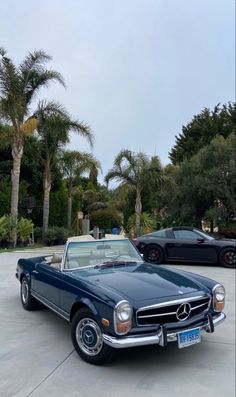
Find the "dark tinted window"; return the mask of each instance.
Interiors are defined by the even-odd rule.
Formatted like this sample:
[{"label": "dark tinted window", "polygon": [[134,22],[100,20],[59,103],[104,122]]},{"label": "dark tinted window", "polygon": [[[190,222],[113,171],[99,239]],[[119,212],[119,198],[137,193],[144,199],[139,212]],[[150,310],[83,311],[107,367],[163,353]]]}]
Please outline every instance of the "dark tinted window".
[{"label": "dark tinted window", "polygon": [[175,238],[178,239],[191,240],[195,240],[200,237],[199,236],[198,234],[190,230],[175,230],[174,232],[173,230]]},{"label": "dark tinted window", "polygon": [[164,229],[160,230],[159,230],[150,234],[149,236],[154,237],[164,237],[162,238],[166,237],[166,230]]}]

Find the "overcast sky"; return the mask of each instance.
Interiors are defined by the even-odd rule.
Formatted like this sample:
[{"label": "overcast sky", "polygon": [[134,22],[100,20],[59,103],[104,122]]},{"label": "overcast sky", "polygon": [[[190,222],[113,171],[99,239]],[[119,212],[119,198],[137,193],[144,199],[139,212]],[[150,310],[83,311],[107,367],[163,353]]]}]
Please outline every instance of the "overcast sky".
[{"label": "overcast sky", "polygon": [[[168,153],[175,142],[175,136],[181,132],[181,126],[191,120],[192,116],[206,107],[212,108],[218,103],[224,103],[234,100],[234,0],[46,0],[37,1],[21,0],[2,0],[0,4],[0,44],[7,49],[9,56],[17,62],[21,61],[28,50],[43,49],[53,56],[51,67],[61,72],[65,79],[67,86],[66,90],[55,84],[48,89],[41,92],[41,98],[55,99],[61,102],[73,116],[86,121],[92,128],[95,138],[94,154],[102,164],[104,175],[112,166],[114,158],[121,149],[127,148],[135,152],[142,151],[149,155],[158,154],[163,165],[169,162]],[[82,138],[73,136],[70,147],[75,150],[88,151],[90,146]]]}]

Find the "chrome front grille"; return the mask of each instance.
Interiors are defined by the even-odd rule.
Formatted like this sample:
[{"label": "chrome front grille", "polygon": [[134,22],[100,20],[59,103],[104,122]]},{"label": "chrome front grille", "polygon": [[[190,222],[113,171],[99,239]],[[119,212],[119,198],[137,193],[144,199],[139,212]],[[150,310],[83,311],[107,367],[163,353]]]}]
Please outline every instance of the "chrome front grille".
[{"label": "chrome front grille", "polygon": [[[162,303],[151,306],[145,307],[138,309],[137,314],[137,325],[141,326],[145,325],[149,325],[171,323],[175,323],[179,321],[183,321],[189,319],[194,316],[199,315],[205,312],[209,308],[211,301],[211,297],[206,295],[187,299],[181,299],[173,301],[167,302]],[[185,308],[187,312],[186,316],[179,315],[182,311],[184,312]],[[181,304],[183,306],[180,308]]]}]

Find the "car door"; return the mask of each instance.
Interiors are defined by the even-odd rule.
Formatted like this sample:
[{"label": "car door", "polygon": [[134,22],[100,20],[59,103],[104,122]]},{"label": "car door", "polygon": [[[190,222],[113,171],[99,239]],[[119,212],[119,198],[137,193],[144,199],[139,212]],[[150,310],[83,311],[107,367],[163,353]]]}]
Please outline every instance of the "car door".
[{"label": "car door", "polygon": [[198,233],[192,230],[180,229],[173,230],[175,239],[167,247],[169,253],[169,257],[174,260],[174,259],[179,260],[189,260],[199,262],[197,261],[204,262],[212,262],[215,255],[213,247],[209,244],[208,240],[203,239]]},{"label": "car door", "polygon": [[61,272],[59,268],[53,267],[45,262],[40,263],[36,264],[35,269],[32,273],[31,286],[32,293],[34,294],[46,304],[50,305],[54,305],[58,307],[60,306],[60,290],[62,287],[62,283]]},{"label": "car door", "polygon": [[75,280],[72,273],[70,272],[63,271],[62,274],[63,285],[63,289],[60,292],[60,305],[61,309],[69,314],[72,306],[74,302],[78,299],[80,299],[81,295],[84,294],[84,289],[83,291],[82,284],[78,276],[77,276]]}]

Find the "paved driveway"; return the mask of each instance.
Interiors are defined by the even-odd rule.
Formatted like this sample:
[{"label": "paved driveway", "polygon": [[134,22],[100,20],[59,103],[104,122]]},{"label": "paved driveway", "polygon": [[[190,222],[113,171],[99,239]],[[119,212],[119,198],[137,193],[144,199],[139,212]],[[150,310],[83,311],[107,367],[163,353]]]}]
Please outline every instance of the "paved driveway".
[{"label": "paved driveway", "polygon": [[20,283],[14,278],[16,262],[19,257],[32,257],[32,253],[0,253],[0,397],[12,396],[23,397],[29,396],[36,397],[111,397],[177,397],[181,396],[202,397],[234,397],[235,379],[235,270],[205,266],[174,266],[180,268],[187,269],[213,278],[225,285],[227,292],[227,302],[226,307],[227,319],[212,335],[204,334],[202,343],[195,346],[179,350],[174,342],[164,349],[156,346],[121,351],[115,360],[103,367],[92,366],[82,361],[74,351],[70,338],[70,328],[67,323],[48,310],[41,310],[34,312],[28,312],[22,309],[19,297]]}]

